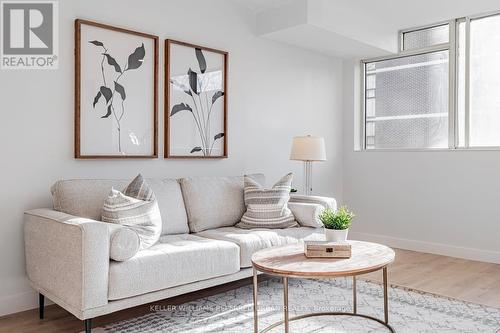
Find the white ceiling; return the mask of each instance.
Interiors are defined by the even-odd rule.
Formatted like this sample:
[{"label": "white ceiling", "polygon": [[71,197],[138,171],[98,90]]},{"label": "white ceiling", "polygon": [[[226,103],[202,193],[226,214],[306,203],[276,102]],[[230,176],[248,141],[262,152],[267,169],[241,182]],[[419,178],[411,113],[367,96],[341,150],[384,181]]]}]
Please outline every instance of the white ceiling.
[{"label": "white ceiling", "polygon": [[257,15],[257,29],[260,36],[267,38],[334,56],[346,58],[353,58],[368,57],[397,52],[397,30],[439,22],[465,16],[500,10],[500,0],[494,0],[369,0],[232,0],[252,10]]}]

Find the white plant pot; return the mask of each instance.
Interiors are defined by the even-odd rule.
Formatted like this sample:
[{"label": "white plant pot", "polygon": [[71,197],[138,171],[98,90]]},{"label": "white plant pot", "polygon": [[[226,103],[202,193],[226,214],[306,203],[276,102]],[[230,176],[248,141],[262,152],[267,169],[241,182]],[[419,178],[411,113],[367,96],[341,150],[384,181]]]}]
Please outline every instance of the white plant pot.
[{"label": "white plant pot", "polygon": [[348,232],[349,229],[339,230],[329,229],[325,228],[325,235],[326,241],[331,242],[344,242],[347,240]]}]

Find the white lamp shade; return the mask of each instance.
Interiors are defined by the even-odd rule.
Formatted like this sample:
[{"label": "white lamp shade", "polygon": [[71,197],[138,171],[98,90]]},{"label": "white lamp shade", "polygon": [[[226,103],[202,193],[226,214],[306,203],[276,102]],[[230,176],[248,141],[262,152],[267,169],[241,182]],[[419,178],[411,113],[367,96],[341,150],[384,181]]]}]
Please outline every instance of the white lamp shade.
[{"label": "white lamp shade", "polygon": [[303,136],[295,137],[294,136],[293,140],[291,152],[290,157],[291,160],[312,161],[325,161],[326,159],[325,143],[323,137]]}]

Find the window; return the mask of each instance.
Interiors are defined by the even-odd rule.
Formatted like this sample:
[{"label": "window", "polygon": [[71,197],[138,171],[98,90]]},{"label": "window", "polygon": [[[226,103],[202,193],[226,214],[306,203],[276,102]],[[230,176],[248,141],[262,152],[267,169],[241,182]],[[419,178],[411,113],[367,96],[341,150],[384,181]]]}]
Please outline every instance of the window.
[{"label": "window", "polygon": [[366,126],[366,149],[381,148],[448,148],[448,66],[449,52],[445,50],[373,62],[365,63],[366,114],[365,118]]},{"label": "window", "polygon": [[455,19],[449,22],[416,29],[400,31],[400,54],[393,56],[362,61],[363,89],[362,147],[367,150],[386,149],[459,149],[492,147],[500,148],[500,67],[497,62],[500,57],[500,13]]},{"label": "window", "polygon": [[401,32],[401,46],[403,53],[396,56],[372,60],[363,61],[364,83],[364,148],[368,150],[373,149],[419,149],[448,148],[450,127],[449,104],[450,33],[449,24],[443,24],[426,28]]},{"label": "window", "polygon": [[406,32],[401,32],[402,45],[401,46],[401,51],[406,51],[410,50],[423,48],[441,44],[448,43],[449,41],[449,24],[440,25],[427,28],[423,28],[415,30],[411,30]]},{"label": "window", "polygon": [[498,65],[500,57],[500,15],[470,20],[469,81],[469,136],[468,145],[472,147],[496,146],[500,146],[500,69]]}]

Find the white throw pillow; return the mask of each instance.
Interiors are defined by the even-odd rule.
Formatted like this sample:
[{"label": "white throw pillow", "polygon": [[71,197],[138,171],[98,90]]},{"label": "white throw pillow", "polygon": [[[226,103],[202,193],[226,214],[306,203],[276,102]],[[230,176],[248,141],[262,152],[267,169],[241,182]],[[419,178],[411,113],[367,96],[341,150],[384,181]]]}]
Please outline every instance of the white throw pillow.
[{"label": "white throw pillow", "polygon": [[293,227],[297,227],[298,225],[292,213],[287,205],[290,197],[290,193],[293,174],[289,173],[283,177],[270,189],[266,189],[260,184],[250,177],[244,176],[244,200],[247,209],[240,221],[236,226],[247,229],[256,228],[265,228],[278,229]]},{"label": "white throw pillow", "polygon": [[102,222],[114,223],[126,226],[136,232],[140,239],[140,250],[148,248],[155,244],[160,238],[162,227],[161,217],[159,207],[154,194],[151,188],[144,180],[140,174],[121,192],[112,188],[108,197],[104,203],[102,213]]}]

